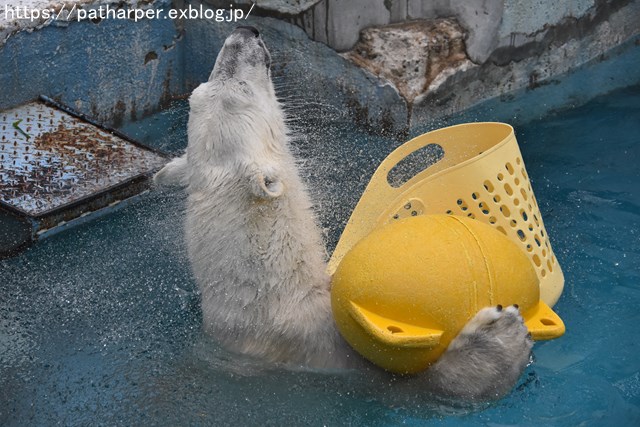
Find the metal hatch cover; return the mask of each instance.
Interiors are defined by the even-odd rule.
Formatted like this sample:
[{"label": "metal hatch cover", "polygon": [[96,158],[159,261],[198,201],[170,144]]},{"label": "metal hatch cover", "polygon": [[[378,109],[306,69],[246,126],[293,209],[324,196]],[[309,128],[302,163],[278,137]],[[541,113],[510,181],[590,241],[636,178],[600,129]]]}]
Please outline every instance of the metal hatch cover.
[{"label": "metal hatch cover", "polygon": [[[48,229],[137,194],[144,189],[143,182],[155,171],[165,164],[168,159],[163,154],[140,144],[118,133],[93,123],[88,119],[46,98],[0,112],[0,212],[20,218],[33,226],[32,239],[36,239],[36,232]],[[1,230],[6,236],[0,236],[0,254],[13,246],[11,232]]]},{"label": "metal hatch cover", "polygon": [[31,216],[38,216],[123,183],[142,174],[147,174],[166,163],[165,157],[97,127],[90,123],[38,100],[0,113],[0,200],[5,203]]}]

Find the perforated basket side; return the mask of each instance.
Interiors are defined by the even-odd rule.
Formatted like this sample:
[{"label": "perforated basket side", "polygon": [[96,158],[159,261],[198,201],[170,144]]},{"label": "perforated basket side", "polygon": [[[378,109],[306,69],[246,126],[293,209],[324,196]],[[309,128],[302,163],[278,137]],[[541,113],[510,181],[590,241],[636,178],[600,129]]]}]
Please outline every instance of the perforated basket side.
[{"label": "perforated basket side", "polygon": [[[512,127],[503,123],[470,123],[437,130],[420,136],[404,144],[388,156],[375,173],[348,223],[329,263],[328,272],[332,273],[346,252],[358,241],[376,228],[395,220],[409,216],[444,213],[467,216],[489,224],[503,233],[522,248],[532,261],[538,275],[542,300],[550,306],[554,306],[562,291],[565,282],[562,271],[552,250]],[[397,187],[390,185],[389,172],[415,152],[430,145],[438,145],[444,154],[438,161]]]},{"label": "perforated basket side", "polygon": [[469,183],[469,191],[460,194],[454,205],[444,212],[448,214],[462,215],[488,223],[520,245],[528,255],[534,265],[541,283],[542,299],[553,305],[560,296],[564,281],[561,269],[553,252],[531,184],[522,159],[519,153],[510,160],[502,163],[502,167],[495,168],[493,173],[481,182]]}]

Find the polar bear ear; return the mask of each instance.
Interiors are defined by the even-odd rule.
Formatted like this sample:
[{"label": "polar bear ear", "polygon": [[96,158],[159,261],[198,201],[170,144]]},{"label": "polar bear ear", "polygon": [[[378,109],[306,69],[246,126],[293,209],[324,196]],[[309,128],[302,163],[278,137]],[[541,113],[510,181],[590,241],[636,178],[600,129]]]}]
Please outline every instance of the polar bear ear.
[{"label": "polar bear ear", "polygon": [[281,196],[284,190],[284,187],[280,179],[274,173],[267,174],[258,170],[251,179],[252,180],[251,185],[253,194],[257,197],[263,199],[272,199]]}]

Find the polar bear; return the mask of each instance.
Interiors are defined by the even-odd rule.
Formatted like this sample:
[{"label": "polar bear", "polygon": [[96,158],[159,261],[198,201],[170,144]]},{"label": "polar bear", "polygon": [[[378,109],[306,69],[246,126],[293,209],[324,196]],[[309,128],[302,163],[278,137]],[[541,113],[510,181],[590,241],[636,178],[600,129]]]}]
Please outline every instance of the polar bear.
[{"label": "polar bear", "polygon": [[[194,90],[189,100],[188,145],[185,155],[168,163],[153,179],[158,184],[182,184],[188,192],[185,232],[189,259],[200,290],[204,329],[228,350],[272,362],[316,368],[350,368],[369,364],[341,338],[333,319],[330,300],[330,279],[326,272],[326,252],[308,193],[301,179],[289,145],[285,119],[270,78],[270,55],[257,29],[239,26],[225,41],[209,79]],[[501,397],[511,389],[528,363],[532,343],[516,305],[505,309],[499,306],[482,309],[464,328],[437,362],[421,375],[427,388],[438,394],[466,399],[489,399]]]}]

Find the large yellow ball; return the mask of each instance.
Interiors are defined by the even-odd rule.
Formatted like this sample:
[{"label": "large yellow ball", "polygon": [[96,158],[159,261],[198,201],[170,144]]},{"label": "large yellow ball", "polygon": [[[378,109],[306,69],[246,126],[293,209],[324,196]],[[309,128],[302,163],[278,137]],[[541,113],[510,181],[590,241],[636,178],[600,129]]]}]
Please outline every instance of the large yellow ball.
[{"label": "large yellow ball", "polygon": [[352,347],[370,361],[390,371],[400,373],[415,373],[425,369],[438,358],[466,323],[482,308],[488,306],[518,304],[524,314],[539,303],[539,281],[528,257],[517,245],[500,232],[481,222],[463,217],[440,215],[428,215],[399,220],[375,231],[355,245],[343,258],[332,279],[332,308],[339,330]]}]

